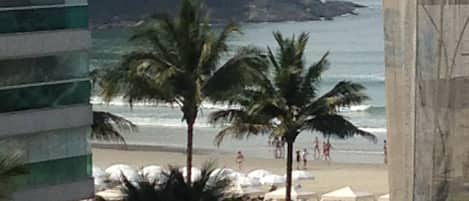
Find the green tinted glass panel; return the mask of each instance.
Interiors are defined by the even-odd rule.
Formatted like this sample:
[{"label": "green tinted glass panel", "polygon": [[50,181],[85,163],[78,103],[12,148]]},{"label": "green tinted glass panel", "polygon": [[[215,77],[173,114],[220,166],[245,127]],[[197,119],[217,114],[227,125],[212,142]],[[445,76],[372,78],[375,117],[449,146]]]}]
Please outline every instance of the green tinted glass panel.
[{"label": "green tinted glass panel", "polygon": [[39,57],[37,58],[27,58],[8,60],[0,60],[0,87],[42,82],[55,81],[77,78],[84,78],[88,76],[88,57],[87,53],[81,52],[76,52],[74,53],[68,53],[59,55]]},{"label": "green tinted glass panel", "polygon": [[73,182],[81,180],[84,178],[91,177],[91,173],[92,169],[91,164],[92,157],[90,155],[54,160],[36,163],[28,164],[26,168],[27,170],[27,174],[19,176],[14,179],[17,190],[25,190],[45,185],[56,185],[60,184]]},{"label": "green tinted glass panel", "polygon": [[30,32],[33,31],[56,30],[63,29],[84,28],[88,28],[88,10],[87,6],[79,6],[75,7],[44,8],[26,10],[22,10],[0,11],[0,33]]},{"label": "green tinted glass panel", "polygon": [[10,7],[29,6],[46,5],[63,4],[65,3],[65,0],[1,0],[0,3],[0,7]]},{"label": "green tinted glass panel", "polygon": [[42,108],[76,104],[81,104],[88,103],[90,94],[91,87],[89,81],[81,81],[83,82],[66,83],[64,84],[48,85],[29,87],[4,90],[0,90],[0,98],[1,102],[0,107],[0,112],[9,112],[22,110]]}]

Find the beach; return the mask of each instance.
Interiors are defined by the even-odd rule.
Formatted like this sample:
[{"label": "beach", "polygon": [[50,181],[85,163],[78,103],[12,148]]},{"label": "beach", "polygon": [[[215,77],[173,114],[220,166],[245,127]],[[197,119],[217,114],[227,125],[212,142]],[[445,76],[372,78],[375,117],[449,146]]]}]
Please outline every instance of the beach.
[{"label": "beach", "polygon": [[[357,164],[317,161],[309,161],[308,166],[308,171],[311,171],[316,179],[312,181],[302,181],[300,182],[305,189],[319,193],[325,193],[332,190],[349,185],[358,191],[364,191],[372,193],[376,195],[380,195],[388,192],[387,166],[383,165],[371,164]],[[93,155],[93,165],[104,168],[114,164],[126,164],[136,168],[140,168],[149,165],[159,165],[165,167],[172,165],[181,167],[185,166],[186,157],[182,150],[176,149],[165,149],[161,148],[150,149],[150,147],[145,148],[139,150],[131,147],[127,150],[106,148],[96,148],[96,146],[92,149]],[[215,161],[219,167],[225,167],[237,169],[237,165],[235,162],[235,155],[231,153],[216,152],[208,150],[197,150],[193,157],[195,167],[200,167],[206,161]],[[285,172],[285,161],[281,159],[279,160],[251,157],[245,154],[245,161],[243,165],[242,173],[248,173],[253,170],[260,169],[265,169],[282,176]]]}]

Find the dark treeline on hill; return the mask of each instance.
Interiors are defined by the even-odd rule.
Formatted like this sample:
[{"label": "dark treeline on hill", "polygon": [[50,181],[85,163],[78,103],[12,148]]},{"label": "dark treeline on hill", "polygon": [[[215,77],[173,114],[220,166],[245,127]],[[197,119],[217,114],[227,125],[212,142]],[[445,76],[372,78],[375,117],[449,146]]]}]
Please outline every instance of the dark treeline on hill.
[{"label": "dark treeline on hill", "polygon": [[[319,0],[204,0],[211,18],[214,23],[221,23],[231,19],[240,22],[260,22],[293,21],[318,20],[322,18],[329,19],[333,19],[334,17],[346,14],[355,14],[355,9],[361,7],[360,5],[345,1],[327,1],[323,2]],[[126,25],[126,23],[132,23],[152,14],[161,13],[175,14],[180,3],[179,0],[90,0],[89,4],[91,20],[92,24],[99,27],[118,26]]]}]

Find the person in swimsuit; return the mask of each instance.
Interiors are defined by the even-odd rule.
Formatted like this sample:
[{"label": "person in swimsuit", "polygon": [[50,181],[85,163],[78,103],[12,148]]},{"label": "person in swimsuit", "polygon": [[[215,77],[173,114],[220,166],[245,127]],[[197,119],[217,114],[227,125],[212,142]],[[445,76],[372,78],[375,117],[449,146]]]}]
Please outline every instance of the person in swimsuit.
[{"label": "person in swimsuit", "polygon": [[304,148],[302,153],[303,165],[303,169],[305,169],[306,171],[307,167],[307,161],[308,153],[306,148]]},{"label": "person in swimsuit", "polygon": [[315,137],[314,144],[314,159],[317,160],[320,158],[321,154],[319,143],[318,137]]},{"label": "person in swimsuit", "polygon": [[244,161],[244,156],[241,151],[239,151],[237,152],[236,161],[238,165],[238,169],[241,170],[242,170],[242,165]]}]

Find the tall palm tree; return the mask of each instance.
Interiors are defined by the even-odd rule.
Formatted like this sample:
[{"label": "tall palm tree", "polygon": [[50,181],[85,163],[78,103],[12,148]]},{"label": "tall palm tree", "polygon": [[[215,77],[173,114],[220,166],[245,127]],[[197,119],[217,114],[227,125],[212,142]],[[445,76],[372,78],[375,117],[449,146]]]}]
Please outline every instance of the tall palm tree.
[{"label": "tall palm tree", "polygon": [[214,165],[210,163],[206,163],[202,169],[201,176],[196,179],[192,183],[188,183],[179,169],[171,167],[169,173],[165,173],[165,181],[158,183],[150,183],[146,181],[141,182],[137,185],[131,183],[124,178],[124,185],[123,192],[126,196],[125,201],[241,201],[241,197],[228,192],[232,185],[231,180],[227,177],[222,177],[221,174],[214,176]]},{"label": "tall palm tree", "polygon": [[268,55],[271,65],[271,72],[267,75],[265,80],[259,82],[259,86],[247,88],[237,96],[232,97],[232,102],[240,105],[239,109],[232,109],[217,111],[211,114],[209,119],[212,124],[222,124],[229,123],[227,127],[220,131],[216,138],[218,145],[227,134],[239,140],[250,135],[267,134],[284,137],[287,144],[287,181],[286,200],[291,200],[292,170],[292,160],[294,143],[299,134],[304,131],[319,132],[327,136],[337,137],[341,139],[356,135],[361,135],[376,142],[375,136],[358,128],[338,113],[338,108],[361,103],[369,98],[363,92],[365,88],[359,84],[348,81],[342,81],[338,83],[329,91],[322,95],[317,94],[322,73],[328,69],[327,53],[316,63],[310,66],[305,66],[304,54],[309,35],[303,32],[299,37],[285,38],[278,32],[273,34],[279,47],[275,53],[268,47]]},{"label": "tall palm tree", "polygon": [[8,154],[3,153],[1,154],[0,155],[0,201],[6,201],[10,200],[10,195],[14,192],[13,179],[15,177],[26,174],[27,172],[25,167],[21,161],[21,154],[19,153],[15,153],[7,155]]},{"label": "tall palm tree", "polygon": [[203,11],[203,5],[197,0],[183,0],[177,17],[173,19],[166,15],[155,17],[142,24],[133,35],[132,40],[137,42],[149,44],[148,48],[134,51],[124,57],[121,65],[108,71],[101,82],[104,97],[109,101],[114,96],[123,95],[131,105],[136,101],[164,102],[179,106],[183,115],[182,120],[187,124],[187,164],[188,170],[187,179],[190,184],[192,161],[192,154],[194,126],[203,100],[219,101],[225,97],[225,92],[240,89],[254,82],[261,73],[265,59],[260,56],[259,51],[253,48],[242,48],[222,64],[222,58],[229,56],[227,41],[231,36],[239,30],[237,25],[233,23],[228,24],[218,33],[213,32],[208,23],[208,18]]}]

